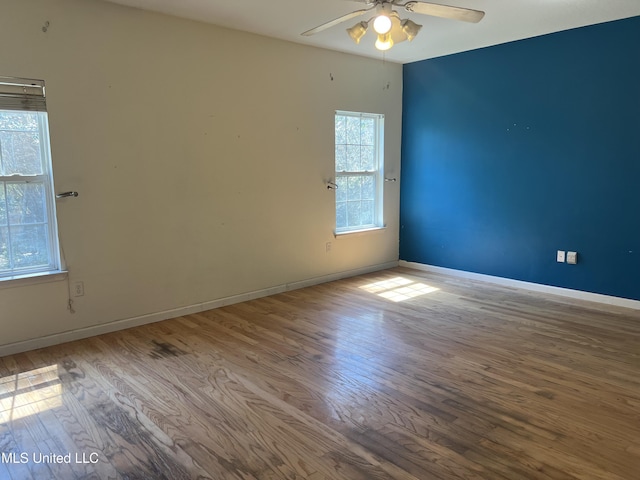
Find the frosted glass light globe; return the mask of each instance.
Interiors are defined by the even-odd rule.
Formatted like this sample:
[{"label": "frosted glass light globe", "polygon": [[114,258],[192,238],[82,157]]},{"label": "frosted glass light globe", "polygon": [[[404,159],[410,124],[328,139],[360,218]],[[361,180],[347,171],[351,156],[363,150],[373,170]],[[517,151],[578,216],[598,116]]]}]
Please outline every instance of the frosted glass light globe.
[{"label": "frosted glass light globe", "polygon": [[391,20],[388,16],[384,15],[379,15],[374,19],[373,26],[374,30],[379,34],[383,35],[387,33],[391,30],[392,24]]},{"label": "frosted glass light globe", "polygon": [[381,51],[385,51],[390,49],[393,45],[393,41],[391,38],[390,34],[380,34],[377,39],[375,43],[375,48]]}]

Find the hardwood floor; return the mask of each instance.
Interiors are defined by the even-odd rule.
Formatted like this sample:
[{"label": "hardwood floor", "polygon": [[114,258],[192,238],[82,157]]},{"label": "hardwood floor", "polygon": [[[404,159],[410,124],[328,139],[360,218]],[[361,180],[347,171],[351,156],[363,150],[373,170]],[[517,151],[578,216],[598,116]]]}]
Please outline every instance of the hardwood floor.
[{"label": "hardwood floor", "polygon": [[0,359],[0,479],[23,479],[307,479],[311,480],[442,479],[630,480],[640,478],[640,312],[568,300],[475,282],[399,268],[269,297],[128,330]]}]

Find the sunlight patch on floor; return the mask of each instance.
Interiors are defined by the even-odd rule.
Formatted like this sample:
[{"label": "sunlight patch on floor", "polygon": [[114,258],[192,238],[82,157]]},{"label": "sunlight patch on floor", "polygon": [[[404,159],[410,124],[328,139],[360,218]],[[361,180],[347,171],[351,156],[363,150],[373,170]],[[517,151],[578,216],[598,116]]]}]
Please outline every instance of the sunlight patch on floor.
[{"label": "sunlight patch on floor", "polygon": [[379,296],[394,302],[400,302],[440,290],[434,287],[402,277],[396,277],[391,279],[373,283],[359,287],[370,293],[376,294]]},{"label": "sunlight patch on floor", "polygon": [[0,423],[8,422],[33,415],[62,405],[62,386],[58,374],[58,365],[52,365],[45,367],[0,378]]}]

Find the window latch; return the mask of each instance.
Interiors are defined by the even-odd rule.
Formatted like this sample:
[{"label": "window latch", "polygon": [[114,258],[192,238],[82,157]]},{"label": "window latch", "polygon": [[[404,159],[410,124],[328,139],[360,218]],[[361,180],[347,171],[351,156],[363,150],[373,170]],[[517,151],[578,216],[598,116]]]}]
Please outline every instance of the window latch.
[{"label": "window latch", "polygon": [[327,183],[327,189],[338,189],[338,185],[336,183],[329,181]]},{"label": "window latch", "polygon": [[78,192],[74,191],[68,191],[56,195],[57,200],[58,199],[68,197],[78,197]]}]

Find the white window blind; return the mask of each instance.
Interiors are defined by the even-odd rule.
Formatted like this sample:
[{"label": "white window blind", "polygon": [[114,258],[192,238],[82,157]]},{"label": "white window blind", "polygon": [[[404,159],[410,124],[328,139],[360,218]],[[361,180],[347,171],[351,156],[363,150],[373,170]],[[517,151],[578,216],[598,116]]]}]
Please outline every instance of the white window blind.
[{"label": "white window blind", "polygon": [[0,109],[7,110],[40,111],[46,111],[45,88],[44,81],[40,80],[33,80],[0,76]]}]

